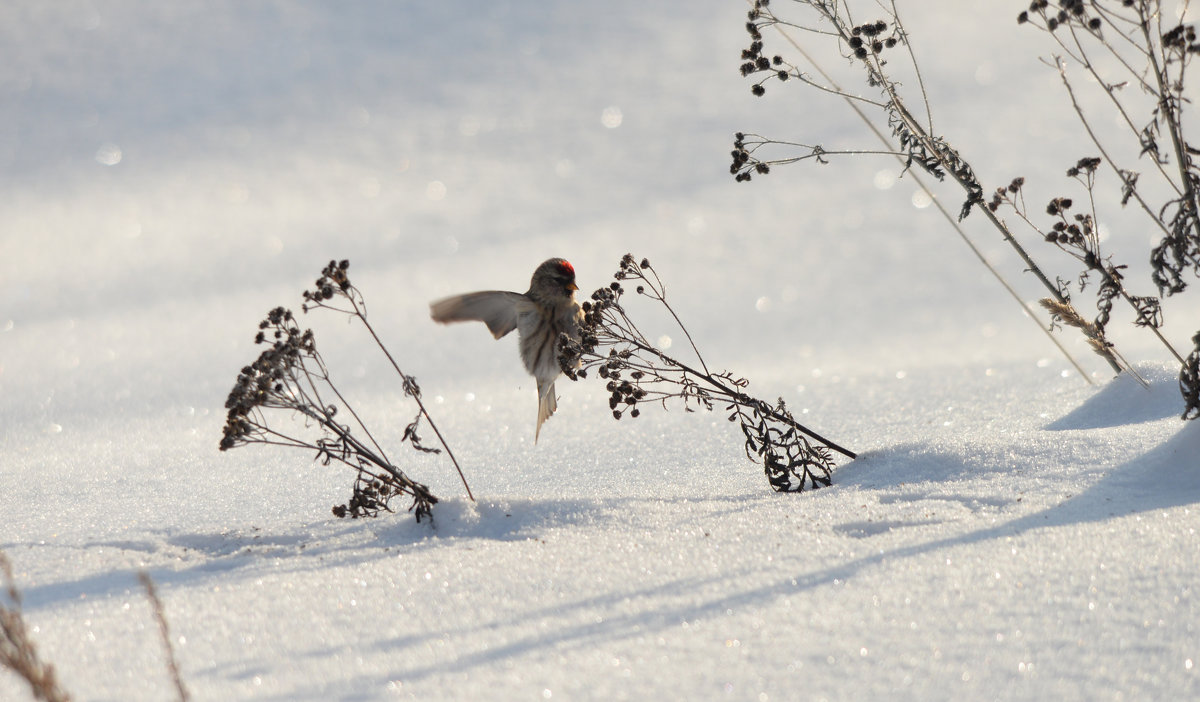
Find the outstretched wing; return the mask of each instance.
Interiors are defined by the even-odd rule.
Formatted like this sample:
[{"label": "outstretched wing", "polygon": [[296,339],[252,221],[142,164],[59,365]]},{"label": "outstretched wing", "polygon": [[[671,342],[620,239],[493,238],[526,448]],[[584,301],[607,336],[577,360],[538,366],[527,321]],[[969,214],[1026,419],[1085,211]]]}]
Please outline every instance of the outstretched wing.
[{"label": "outstretched wing", "polygon": [[517,328],[519,304],[527,299],[525,295],[519,293],[503,291],[482,291],[448,297],[434,302],[430,304],[431,318],[440,323],[448,323],[466,321],[483,321],[495,338],[499,339]]}]

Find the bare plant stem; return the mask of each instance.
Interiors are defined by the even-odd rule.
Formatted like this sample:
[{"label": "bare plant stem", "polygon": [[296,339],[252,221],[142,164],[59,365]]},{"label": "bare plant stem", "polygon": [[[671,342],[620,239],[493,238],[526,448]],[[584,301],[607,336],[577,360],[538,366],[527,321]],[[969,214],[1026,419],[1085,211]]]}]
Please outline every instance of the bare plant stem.
[{"label": "bare plant stem", "polygon": [[[919,174],[910,170],[908,174],[929,198],[943,218],[976,258],[1000,284],[1009,295],[1024,311],[1026,315],[1059,351],[1086,382],[1094,385],[1094,381],[1052,332],[1050,326],[1043,324],[1034,310],[1017,292],[1001,273],[987,259],[982,252],[969,238],[960,224],[928,186]],[[841,86],[837,82],[783,26],[775,24],[774,29],[817,71],[833,90],[837,94],[843,98],[849,107],[868,128],[879,142],[890,148],[891,144],[888,138]],[[930,132],[932,132],[932,115],[922,81],[922,94],[925,98]],[[913,65],[917,65],[910,43],[906,40],[905,44],[909,50]],[[905,156],[896,152],[895,158],[903,165]],[[753,0],[747,0],[747,4],[753,6]]]},{"label": "bare plant stem", "polygon": [[[883,72],[883,63],[876,53],[860,50],[859,57],[867,71],[870,83],[882,89],[889,99],[885,109],[894,121],[901,126],[907,137],[919,145],[920,154],[915,153],[911,142],[908,151],[910,163],[914,161],[940,178],[948,172],[956,183],[967,193],[968,198],[959,219],[966,216],[973,206],[983,212],[985,217],[1000,234],[1053,299],[1063,306],[1070,304],[1057,285],[1050,280],[1024,247],[1012,234],[1003,221],[987,208],[981,206],[983,189],[974,175],[974,170],[966,160],[940,138],[935,138],[910,111],[896,89],[896,84]],[[831,24],[843,44],[849,46],[863,42],[852,32],[848,9],[840,3],[831,3],[820,0],[813,0],[805,3]],[[1117,374],[1123,371],[1122,365],[1107,349],[1112,345],[1093,346]],[[902,38],[908,36],[898,15],[893,12],[892,19]],[[847,13],[846,18],[841,15],[842,11]],[[770,15],[773,24],[775,15]]]},{"label": "bare plant stem", "polygon": [[139,580],[145,590],[152,607],[153,613],[159,629],[160,639],[163,646],[169,672],[180,702],[189,702],[190,696],[184,684],[171,640],[169,626],[165,614],[163,604],[158,596],[156,586],[148,573],[143,570],[138,573]]},{"label": "bare plant stem", "polygon": [[[1064,62],[1060,57],[1056,57],[1056,66],[1077,116],[1093,144],[1097,149],[1107,165],[1121,178],[1124,170],[1118,166],[1096,134],[1078,102],[1072,85],[1066,73]],[[1132,198],[1137,201],[1143,210],[1164,235],[1169,235],[1169,231],[1157,216],[1138,190],[1136,188],[1130,191]],[[1160,164],[1158,169],[1163,172]],[[1168,180],[1174,188],[1174,183]],[[1153,159],[1156,163],[1158,159]]]},{"label": "bare plant stem", "polygon": [[[835,451],[851,459],[857,458],[857,454],[828,439],[794,420],[779,413],[769,405],[723,382],[709,372],[706,366],[698,370],[637,338],[621,338],[626,342],[643,352],[651,354],[668,366],[676,366],[685,373],[701,380],[726,400],[741,405],[755,405],[766,415],[791,427]],[[679,327],[683,329],[682,322]]]},{"label": "bare plant stem", "polygon": [[[1118,98],[1114,86],[1105,81],[1096,69],[1074,26],[1070,26],[1070,31],[1075,47],[1074,53],[1065,45],[1057,33],[1049,32],[1055,41],[1073,58],[1079,62],[1102,88],[1134,138],[1138,138],[1138,130],[1125,107]],[[1131,67],[1119,52],[1109,46],[1111,55],[1133,76],[1144,89],[1151,90],[1151,86],[1145,82],[1144,77]],[[1178,185],[1170,178],[1159,159],[1153,158],[1152,162],[1167,184],[1178,194],[1182,195]],[[1090,138],[1099,150],[1104,148],[1089,125],[1084,123]],[[1056,68],[1062,73],[1064,82],[1067,82],[1062,59],[1056,57]],[[1082,111],[1077,104],[1073,91],[1068,85],[1076,112],[1083,121]],[[1135,196],[1154,220],[1158,220],[1135,190]],[[1104,154],[1107,161],[1115,168],[1115,164]],[[1118,32],[1121,36],[1125,36],[1123,32]]]},{"label": "bare plant stem", "polygon": [[23,617],[21,595],[15,584],[11,564],[5,554],[0,550],[0,570],[7,584],[7,594],[10,604],[0,603],[0,664],[27,682],[34,698],[42,702],[70,702],[71,696],[60,687],[54,667],[42,661],[33,642],[30,638],[27,625]]},{"label": "bare plant stem", "polygon": [[[306,301],[305,311],[311,308],[323,308],[354,316],[363,324],[396,373],[400,376],[405,394],[413,398],[419,408],[420,416],[424,417],[451,461],[471,501],[475,499],[460,465],[442,434],[422,401],[420,389],[413,377],[403,372],[391,353],[383,343],[367,317],[365,303],[360,292],[346,279],[345,268],[331,261],[324,271],[322,280],[318,280],[320,290],[328,287],[331,296],[320,295],[306,292],[305,297]],[[350,309],[338,307],[327,301],[333,297],[340,297],[350,304]]]},{"label": "bare plant stem", "polygon": [[789,416],[785,416],[769,406],[722,382],[712,374],[690,333],[666,298],[665,287],[653,266],[646,266],[643,270],[653,277],[653,282],[645,278],[650,285],[642,287],[642,294],[662,304],[674,320],[677,326],[687,339],[703,371],[693,368],[650,345],[642,334],[631,334],[626,341],[639,350],[657,357],[669,367],[676,366],[685,372],[703,380],[713,389],[727,398],[740,404],[750,404],[756,402],[762,404],[760,411],[778,421],[786,424],[843,455],[853,459],[858,455],[796,422]]},{"label": "bare plant stem", "polygon": [[[343,425],[334,420],[332,415],[325,411],[314,410],[312,406],[298,405],[295,409],[313,420],[338,437],[348,450],[347,455],[355,455],[355,460],[362,459],[374,465],[411,489],[421,497],[437,501],[424,485],[414,482],[382,456],[377,454],[364,444]],[[303,447],[314,448],[329,455],[329,451],[318,445],[306,443],[293,439]]]},{"label": "bare plant stem", "polygon": [[[431,509],[439,500],[426,486],[410,479],[388,459],[357,413],[333,383],[310,330],[301,331],[290,311],[280,307],[271,311],[260,325],[256,343],[270,345],[252,364],[243,368],[226,402],[228,413],[220,448],[226,450],[252,442],[313,450],[326,465],[333,461],[346,465],[356,472],[351,498],[347,504],[335,506],[332,513],[340,517],[376,516],[382,511],[392,511],[389,502],[400,494],[410,495],[417,522],[432,516]],[[319,435],[311,440],[290,436],[271,426],[269,416],[273,410],[298,413],[307,419],[306,428],[319,428]],[[403,440],[419,452],[440,453],[439,449],[423,446],[417,432],[423,413],[419,413],[405,429]],[[349,413],[358,428],[339,422],[335,417],[343,407]],[[310,303],[326,299],[327,286],[320,286],[318,293],[305,293]],[[420,392],[415,380],[406,375],[405,391],[410,397]],[[322,397],[324,388],[338,398],[338,404],[328,402]],[[370,445],[354,435],[355,430],[368,436]]]},{"label": "bare plant stem", "polygon": [[[431,428],[449,457],[457,472],[470,500],[474,502],[474,497],[462,469],[445,439],[425,407],[421,398],[419,388],[414,392],[410,393]],[[415,387],[412,379],[401,370],[389,350],[385,347],[372,326],[358,308],[356,303],[355,313],[365,326],[394,369],[401,377],[406,388]]]},{"label": "bare plant stem", "polygon": [[[795,421],[781,399],[774,406],[744,392],[749,382],[728,372],[711,373],[690,334],[665,297],[665,286],[647,259],[639,264],[627,253],[614,277],[618,281],[595,291],[583,305],[584,317],[578,338],[560,336],[559,361],[563,372],[574,381],[585,377],[592,370],[608,383],[609,408],[616,420],[624,416],[639,417],[641,404],[660,403],[666,410],[669,400],[680,400],[688,413],[696,407],[712,411],[724,404],[729,420],[738,424],[744,436],[746,457],[762,464],[772,489],[782,492],[796,492],[831,484],[834,451],[853,460],[856,454]],[[663,305],[690,343],[700,368],[671,356],[654,346],[628,315],[622,303],[623,282],[636,283],[636,294]]]},{"label": "bare plant stem", "polygon": [[[1120,176],[1121,170],[1115,163],[1094,132],[1090,123],[1079,104],[1072,86],[1066,74],[1065,66],[1061,58],[1057,58],[1056,62],[1062,81],[1069,96],[1072,106],[1085,130],[1107,164]],[[1169,341],[1162,335],[1157,326],[1148,326],[1154,334],[1181,365],[1185,360]],[[1134,196],[1153,222],[1159,226],[1163,233],[1169,235],[1169,232],[1158,217],[1151,210],[1139,193],[1134,189]],[[1137,307],[1122,284],[1112,281],[1120,288],[1122,297],[1137,312]],[[1100,266],[1099,270],[1107,279],[1112,280],[1107,271]]]},{"label": "bare plant stem", "polygon": [[[973,175],[974,169],[956,153],[957,163],[951,160],[944,147],[938,144],[909,111],[895,89],[895,85],[889,80],[881,79],[881,85],[891,98],[894,113],[900,117],[911,132],[918,137],[928,151],[936,158],[938,163],[969,196],[982,190]],[[1002,236],[1034,276],[1047,290],[1054,299],[1062,304],[1070,304],[1057,285],[1050,280],[1024,247],[1014,236],[1002,220],[986,207],[976,207]],[[1123,369],[1112,356],[1104,356],[1115,373],[1120,373]],[[876,64],[875,71],[882,78],[881,67]],[[969,180],[965,173],[972,174]],[[900,24],[898,16],[895,21]]]},{"label": "bare plant stem", "polygon": [[[1187,168],[1191,158],[1187,156],[1180,120],[1183,103],[1181,98],[1178,108],[1174,108],[1168,97],[1174,89],[1166,85],[1166,76],[1160,64],[1149,29],[1149,19],[1139,6],[1139,11],[1142,15],[1141,29],[1148,49],[1148,58],[1158,87],[1159,113],[1167,125],[1175,157],[1175,162],[1180,175],[1180,183],[1184,190],[1184,197],[1193,214],[1193,236],[1200,242],[1200,199],[1192,175]],[[1182,86],[1182,67],[1178,83]],[[1158,15],[1161,22],[1161,7]]]}]

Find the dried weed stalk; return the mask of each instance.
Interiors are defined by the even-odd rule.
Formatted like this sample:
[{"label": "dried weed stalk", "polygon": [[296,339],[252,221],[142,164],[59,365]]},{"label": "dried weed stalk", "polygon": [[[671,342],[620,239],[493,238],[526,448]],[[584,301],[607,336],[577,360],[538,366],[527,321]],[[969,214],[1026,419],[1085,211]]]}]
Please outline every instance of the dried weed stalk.
[{"label": "dried weed stalk", "polygon": [[[1186,403],[1184,418],[1200,416],[1200,404],[1189,369],[1192,359],[1200,355],[1200,343],[1194,338],[1195,349],[1186,361],[1162,333],[1163,320],[1160,297],[1133,295],[1126,291],[1120,267],[1101,255],[1096,230],[1098,220],[1097,201],[1107,205],[1119,198],[1097,196],[1095,175],[1103,168],[1119,183],[1120,207],[1133,206],[1162,237],[1150,251],[1151,279],[1161,296],[1172,296],[1187,289],[1189,274],[1200,278],[1200,167],[1193,158],[1200,153],[1186,138],[1184,111],[1192,100],[1184,77],[1200,48],[1195,27],[1182,21],[1185,12],[1173,13],[1158,0],[1065,0],[1061,2],[1035,0],[1017,16],[1017,23],[1043,31],[1054,43],[1058,52],[1051,63],[1058,73],[1074,113],[1098,156],[1084,156],[1066,174],[1081,184],[1088,195],[1089,208],[1068,218],[1071,200],[1063,196],[1051,200],[1046,212],[1057,219],[1049,233],[1035,227],[1050,242],[1085,264],[1080,289],[1090,272],[1098,275],[1098,321],[1106,321],[1114,299],[1124,299],[1133,311],[1135,325],[1150,330],[1181,365],[1180,387]],[[1067,62],[1090,78],[1085,84],[1099,90],[1124,135],[1115,144],[1098,130],[1094,119],[1083,108]],[[1122,146],[1135,146],[1136,157],[1122,156]]]},{"label": "dried weed stalk", "polygon": [[[755,0],[745,26],[752,43],[742,53],[741,74],[754,78],[752,93],[762,96],[770,82],[801,84],[840,96],[862,110],[878,111],[887,122],[891,149],[903,159],[905,172],[915,166],[942,182],[949,178],[967,194],[957,215],[960,221],[984,203],[984,191],[971,164],[943,137],[934,132],[932,113],[915,56],[894,4],[871,4],[876,11],[882,11],[888,18],[862,22],[855,21],[848,3],[832,0],[794,0],[785,5],[796,7],[803,17],[794,19],[786,12],[778,14],[769,0]],[[836,54],[861,66],[869,86],[879,91],[879,98],[862,97],[816,79],[780,54],[766,55],[763,31],[770,28],[800,31],[811,37],[829,42]],[[796,144],[753,134],[736,134],[730,170],[738,181],[750,181],[754,174],[768,174],[772,166],[810,158],[822,163],[830,152],[819,146],[808,146],[800,156],[765,157],[770,152],[795,150]],[[1062,306],[1071,304],[1057,284],[1051,280],[999,217],[985,207],[981,211],[1048,293],[1048,297]],[[911,109],[899,82],[892,77],[888,56],[901,54],[916,75],[921,108]],[[1112,345],[1106,340],[1096,348],[1116,373],[1123,369],[1115,356],[1106,352]]]},{"label": "dried weed stalk", "polygon": [[[934,123],[917,62],[894,4],[886,12],[888,18],[859,24],[852,16],[850,5],[834,0],[794,0],[788,3],[811,13],[799,21],[778,15],[769,1],[756,0],[745,26],[750,36],[750,47],[742,52],[742,74],[756,79],[750,90],[756,95],[763,95],[769,82],[791,82],[811,86],[845,98],[865,108],[878,110],[887,122],[894,151],[903,156],[905,171],[915,166],[939,180],[951,179],[967,194],[958,214],[960,222],[984,201],[984,190],[971,165],[947,140],[934,132]],[[821,83],[782,55],[764,55],[763,29],[799,30],[832,43],[836,53],[862,67],[869,86],[881,92],[874,100]],[[796,162],[797,156],[764,158],[759,151],[793,147],[790,143],[753,134],[738,133],[733,144],[733,161],[729,171],[740,181],[750,181],[753,174],[767,174],[775,164]],[[984,214],[1054,301],[1062,305],[1071,304],[994,212],[984,208]],[[887,55],[902,51],[916,74],[923,109],[911,110],[898,82],[889,72]],[[1113,355],[1103,356],[1114,372],[1123,370]],[[1105,341],[1101,349],[1112,346]]]},{"label": "dried weed stalk", "polygon": [[[730,421],[738,424],[743,434],[746,457],[762,464],[771,487],[778,492],[794,492],[830,485],[834,451],[852,459],[855,454],[796,422],[781,398],[774,405],[746,394],[747,380],[727,372],[711,373],[687,329],[666,300],[664,284],[646,258],[639,263],[628,253],[621,261],[613,283],[595,291],[583,305],[585,316],[578,341],[564,335],[560,339],[560,364],[565,374],[574,381],[585,377],[593,370],[605,383],[610,394],[609,407],[615,419],[640,416],[640,407],[653,402],[666,409],[672,401],[677,401],[689,412],[699,408],[711,411],[724,407]],[[623,303],[626,283],[635,286],[635,294],[661,304],[671,315],[689,342],[696,359],[695,366],[676,359],[655,346],[629,317]]]},{"label": "dried weed stalk", "polygon": [[[337,517],[373,517],[384,511],[392,513],[391,501],[402,495],[412,500],[409,507],[418,521],[431,516],[431,508],[439,499],[424,485],[409,478],[390,458],[334,383],[316,345],[312,330],[301,330],[291,311],[278,306],[260,323],[256,343],[268,345],[255,362],[241,370],[226,403],[228,413],[220,450],[256,443],[312,450],[325,465],[335,462],[351,467],[356,475],[349,502],[332,508]],[[444,449],[460,475],[469,497],[474,499],[456,460],[424,406],[416,379],[402,371],[367,320],[365,300],[348,279],[348,261],[328,263],[313,290],[304,292],[304,310],[325,309],[350,315],[364,324],[401,379],[404,394],[414,400],[418,410],[404,432],[402,441],[420,453],[439,453]],[[426,446],[418,433],[423,419],[436,434],[442,448]],[[300,434],[271,420],[282,416],[303,418]]]},{"label": "dried weed stalk", "polygon": [[[52,665],[42,662],[33,643],[28,636],[28,630],[23,618],[21,596],[15,585],[11,565],[6,555],[0,550],[0,571],[7,582],[7,603],[0,602],[0,663],[28,682],[35,699],[45,702],[69,702],[72,698],[59,685]],[[162,603],[158,596],[153,580],[143,570],[139,575],[139,579],[145,590],[152,607],[166,655],[168,670],[180,702],[188,702],[190,697],[182,678],[170,639],[169,630]]]},{"label": "dried weed stalk", "polygon": [[171,642],[170,631],[163,604],[157,593],[157,589],[150,575],[145,571],[139,571],[138,576],[139,580],[145,591],[152,608],[153,614],[159,629],[160,639],[164,649],[168,671],[180,702],[188,702],[191,698],[189,692],[184,684],[173,646]]},{"label": "dried weed stalk", "polygon": [[1186,358],[1179,377],[1181,391],[1185,399],[1185,409],[1183,419],[1195,419],[1200,418],[1200,333],[1196,333],[1192,340],[1195,350]]},{"label": "dried weed stalk", "polygon": [[[1110,204],[1135,205],[1162,236],[1150,252],[1153,282],[1162,296],[1183,292],[1190,276],[1200,276],[1200,169],[1195,160],[1200,151],[1187,140],[1183,111],[1191,104],[1185,76],[1200,47],[1195,29],[1164,8],[1161,0],[1034,0],[1016,21],[1045,31],[1061,53],[1050,62],[1059,73],[1073,110],[1098,156],[1085,156],[1066,172],[1086,191],[1088,207],[1072,209],[1072,197],[1052,197],[1046,211],[1052,222],[1044,226],[1035,223],[1024,206],[1023,177],[996,191],[989,203],[971,164],[934,129],[932,112],[916,58],[894,1],[869,4],[883,18],[865,22],[855,21],[850,3],[837,0],[795,0],[783,3],[755,0],[745,26],[752,43],[742,54],[741,73],[754,79],[751,92],[761,96],[771,82],[801,84],[844,97],[864,120],[867,109],[880,112],[890,126],[890,145],[904,157],[905,171],[915,166],[940,180],[952,180],[966,193],[959,219],[978,209],[1049,293],[1041,303],[1051,314],[1051,327],[1068,326],[1081,330],[1090,345],[1114,370],[1135,373],[1105,334],[1115,301],[1123,300],[1131,310],[1133,324],[1151,331],[1181,365],[1180,385],[1187,403],[1185,418],[1200,415],[1186,368],[1200,356],[1200,340],[1186,360],[1162,334],[1163,318],[1160,297],[1132,293],[1125,278],[1125,268],[1100,251],[1099,210]],[[863,68],[867,84],[879,92],[876,99],[843,91],[823,73],[816,79],[782,56],[765,54],[763,32],[768,28],[799,31],[816,42],[827,40],[840,56]],[[1070,285],[1046,275],[1000,216],[1010,209],[1045,240],[1083,264],[1078,289],[1095,282],[1098,316],[1086,321],[1071,302]],[[804,160],[825,161],[832,152],[821,147],[739,133],[735,139],[731,172],[739,182],[770,171],[772,166]],[[1067,60],[1080,67],[1103,92],[1154,183],[1153,187],[1101,137],[1082,107],[1067,68]],[[912,69],[922,109],[911,109],[888,61],[898,61]],[[1110,198],[1097,193],[1096,172],[1102,168],[1113,173],[1120,190]],[[793,46],[810,62],[812,58],[792,39]],[[767,158],[782,148],[793,153]],[[789,8],[777,13],[775,4]]]},{"label": "dried weed stalk", "polygon": [[68,702],[72,698],[59,685],[53,665],[42,661],[32,640],[22,613],[22,599],[14,581],[11,565],[6,555],[0,551],[0,569],[7,584],[7,602],[0,602],[0,663],[27,682],[35,699],[45,702]]}]

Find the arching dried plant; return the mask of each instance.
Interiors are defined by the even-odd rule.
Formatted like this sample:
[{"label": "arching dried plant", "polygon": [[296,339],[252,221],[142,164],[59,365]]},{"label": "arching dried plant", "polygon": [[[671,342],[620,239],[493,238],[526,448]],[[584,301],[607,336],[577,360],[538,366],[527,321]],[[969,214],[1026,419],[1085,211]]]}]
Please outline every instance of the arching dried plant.
[{"label": "arching dried plant", "polygon": [[[438,500],[425,485],[411,479],[392,461],[343,394],[335,386],[311,330],[301,330],[292,312],[278,306],[260,323],[256,343],[268,346],[252,364],[243,368],[226,402],[227,418],[220,446],[222,451],[254,443],[312,450],[324,464],[341,463],[353,469],[356,475],[349,501],[332,509],[338,517],[373,517],[383,511],[392,512],[391,501],[403,494],[412,500],[410,507],[418,521],[431,516],[431,508]],[[418,407],[414,418],[405,428],[402,441],[421,453],[439,453],[444,449],[458,471],[470,499],[474,499],[459,466],[425,408],[416,378],[402,372],[367,320],[365,300],[348,279],[348,261],[330,262],[312,290],[304,292],[304,310],[325,309],[347,314],[362,322],[401,378],[403,391]],[[423,421],[427,421],[436,434],[442,448],[425,446],[418,432]],[[282,423],[298,415],[304,420],[296,430]]]},{"label": "arching dried plant", "polygon": [[[727,371],[712,372],[679,317],[666,299],[665,287],[647,258],[638,262],[628,253],[621,261],[613,283],[595,291],[583,305],[585,316],[578,341],[564,335],[560,339],[560,364],[565,374],[573,380],[585,378],[592,371],[604,382],[610,394],[609,407],[614,418],[639,417],[642,407],[654,403],[666,408],[677,402],[688,412],[698,409],[727,411],[729,422],[737,423],[744,437],[746,457],[762,464],[770,485],[775,491],[794,492],[831,485],[835,452],[852,459],[857,455],[796,422],[782,399],[772,404],[747,394],[748,381]],[[667,310],[689,342],[696,361],[685,363],[654,345],[631,318],[624,305],[625,285],[633,285],[636,296],[658,303]]]}]

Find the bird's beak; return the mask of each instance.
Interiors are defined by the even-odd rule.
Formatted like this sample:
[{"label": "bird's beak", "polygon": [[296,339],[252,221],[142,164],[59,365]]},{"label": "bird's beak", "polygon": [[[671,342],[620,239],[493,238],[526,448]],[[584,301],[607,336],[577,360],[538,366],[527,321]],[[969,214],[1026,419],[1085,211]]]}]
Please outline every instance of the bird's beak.
[{"label": "bird's beak", "polygon": [[578,286],[573,282],[567,285],[567,290],[571,292],[573,292],[579,290]]}]

